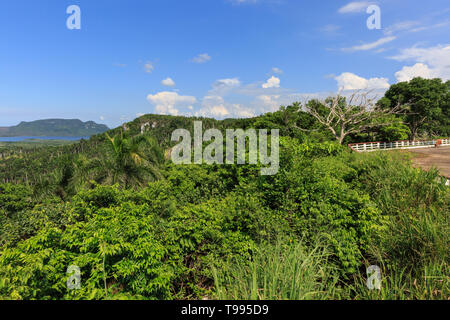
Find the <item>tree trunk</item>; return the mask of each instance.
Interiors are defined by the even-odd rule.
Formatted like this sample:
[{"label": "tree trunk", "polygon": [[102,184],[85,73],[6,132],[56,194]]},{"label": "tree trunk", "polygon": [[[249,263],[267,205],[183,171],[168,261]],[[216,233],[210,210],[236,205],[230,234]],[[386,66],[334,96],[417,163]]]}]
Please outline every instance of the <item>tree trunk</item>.
[{"label": "tree trunk", "polygon": [[411,140],[413,141],[417,140],[416,139],[418,128],[416,125],[413,125],[411,129]]}]

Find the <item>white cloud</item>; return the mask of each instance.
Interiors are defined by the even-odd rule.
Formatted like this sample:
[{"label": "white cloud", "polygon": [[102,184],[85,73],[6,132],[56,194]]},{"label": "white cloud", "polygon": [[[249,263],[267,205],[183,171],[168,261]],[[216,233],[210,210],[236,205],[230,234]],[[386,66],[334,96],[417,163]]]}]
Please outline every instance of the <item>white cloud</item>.
[{"label": "white cloud", "polygon": [[409,75],[419,74],[433,78],[436,77],[446,80],[450,80],[450,44],[445,45],[440,45],[433,47],[426,48],[414,47],[401,50],[400,54],[391,58],[398,61],[413,61],[417,63],[411,67],[405,67],[397,73],[399,78],[406,79]]},{"label": "white cloud", "polygon": [[[306,94],[296,93],[291,90],[283,88],[276,81],[272,83],[273,87],[267,88],[262,87],[261,82],[257,82],[243,85],[237,78],[218,80],[212,84],[212,88],[202,100],[202,108],[194,114],[203,116],[219,118],[229,117],[240,118],[250,117],[267,112],[273,112],[279,109],[281,105],[289,105],[294,102],[309,98],[317,98],[318,94]],[[326,94],[320,96],[326,97]]]},{"label": "white cloud", "polygon": [[279,69],[281,68],[274,67],[273,69],[272,67],[272,73],[277,74],[283,74],[283,70]]},{"label": "white cloud", "polygon": [[232,104],[234,112],[233,113],[239,118],[248,118],[256,116],[256,114],[254,111],[239,104]]},{"label": "white cloud", "polygon": [[175,87],[176,83],[175,85],[175,82],[169,77],[167,78],[163,80],[162,80],[161,84],[168,87]]},{"label": "white cloud", "polygon": [[281,104],[279,102],[281,95],[261,95],[257,97],[257,101],[267,110],[272,112],[278,110]]},{"label": "white cloud", "polygon": [[204,54],[200,54],[192,59],[191,61],[195,63],[196,63],[200,64],[205,63],[211,60],[211,56],[209,54],[205,53]]},{"label": "white cloud", "polygon": [[153,72],[154,68],[154,66],[152,62],[146,62],[144,65],[144,70],[146,73],[150,73],[151,74]]},{"label": "white cloud", "polygon": [[[272,76],[262,87],[261,82],[256,82],[248,84],[244,84],[237,78],[220,79],[214,82],[208,93],[201,99],[200,108],[194,108],[197,100],[193,97],[183,97],[174,92],[161,92],[155,95],[149,95],[148,100],[156,106],[155,110],[159,113],[178,115],[176,114],[184,114],[222,119],[227,118],[244,118],[251,117],[268,112],[272,112],[277,111],[280,107],[289,105],[297,101],[304,102],[311,99],[315,99],[319,98],[324,99],[334,93],[330,92],[304,93],[297,92],[290,89],[282,88],[278,78]],[[352,90],[371,90],[374,94],[384,93],[389,87],[388,79],[382,78],[374,78],[366,79],[351,73],[344,73],[339,76],[334,76],[344,96]],[[183,111],[180,107],[185,107]]]},{"label": "white cloud", "polygon": [[229,111],[226,109],[224,105],[219,105],[217,106],[213,106],[210,110],[211,114],[216,117],[224,117],[228,115],[229,115]]},{"label": "white cloud", "polygon": [[227,79],[221,79],[216,81],[213,85],[214,88],[225,87],[236,87],[240,86],[241,83],[239,79],[237,78],[229,78]]},{"label": "white cloud", "polygon": [[431,17],[430,15],[426,15],[425,17],[419,20],[413,20],[401,21],[383,29],[384,35],[392,35],[393,33],[404,32],[408,32],[408,33],[412,32],[414,33],[427,30],[434,29],[442,28],[448,26],[450,23],[450,19],[439,21],[436,20],[436,17]]},{"label": "white cloud", "polygon": [[226,79],[221,79],[214,82],[210,91],[209,95],[213,95],[222,96],[235,89],[240,87],[241,83],[239,79],[237,78],[230,78]]},{"label": "white cloud", "polygon": [[440,28],[448,26],[450,24],[450,20],[446,20],[448,21],[439,22],[434,24],[418,27],[410,30],[412,32],[418,32],[427,30]]},{"label": "white cloud", "polygon": [[382,45],[390,42],[396,39],[396,37],[394,36],[390,36],[382,38],[374,42],[358,45],[348,48],[343,48],[342,51],[365,51],[373,49],[378,47]]},{"label": "white cloud", "polygon": [[234,96],[234,97],[238,96],[242,99],[245,94],[242,94],[241,81],[237,78],[228,78],[226,79],[219,79],[212,84],[212,88],[202,100],[202,106],[200,110],[194,113],[195,115],[200,116],[217,118],[222,119],[226,117],[242,118],[254,116],[256,114],[252,108],[238,103],[234,103],[224,100],[229,95]]},{"label": "white cloud", "polygon": [[230,114],[226,107],[225,106],[225,102],[223,98],[219,96],[205,96],[203,99],[202,104],[202,108],[199,112],[200,115],[207,117],[215,117],[222,118]]},{"label": "white cloud", "polygon": [[279,88],[280,86],[280,79],[274,76],[271,77],[271,78],[267,80],[267,82],[262,85],[262,88],[266,89],[269,88]]},{"label": "white cloud", "polygon": [[396,32],[405,31],[410,31],[415,27],[416,27],[421,23],[418,21],[403,21],[394,24],[388,27],[384,28],[383,32],[387,35],[391,35]]},{"label": "white cloud", "polygon": [[340,75],[334,78],[337,82],[339,90],[345,91],[352,90],[365,90],[384,89],[388,89],[390,86],[387,78],[372,78],[368,79],[361,77],[349,72],[345,72]]},{"label": "white cloud", "polygon": [[104,116],[100,116],[99,118],[102,122],[103,120],[104,122],[105,118]]},{"label": "white cloud", "polygon": [[188,108],[198,101],[194,96],[183,96],[177,95],[179,94],[175,92],[171,92],[163,91],[165,92],[160,92],[154,95],[149,94],[146,99],[155,106],[155,112],[159,114],[163,114],[178,115],[180,110],[176,107],[186,107]]},{"label": "white cloud", "polygon": [[365,12],[366,10],[373,2],[363,1],[358,1],[354,2],[351,2],[344,6],[339,9],[338,12],[342,14],[347,13],[354,13]]},{"label": "white cloud", "polygon": [[202,103],[202,107],[199,111],[194,114],[198,116],[209,117],[222,119],[226,117],[244,118],[251,117],[255,116],[255,112],[250,108],[244,106],[240,104],[227,103],[223,97],[219,96],[209,95],[204,97]]},{"label": "white cloud", "polygon": [[406,66],[405,66],[399,71],[395,73],[396,78],[398,82],[410,81],[411,80],[416,77],[420,77],[428,79],[433,78],[433,71],[426,65],[422,63],[418,63],[410,67]]}]

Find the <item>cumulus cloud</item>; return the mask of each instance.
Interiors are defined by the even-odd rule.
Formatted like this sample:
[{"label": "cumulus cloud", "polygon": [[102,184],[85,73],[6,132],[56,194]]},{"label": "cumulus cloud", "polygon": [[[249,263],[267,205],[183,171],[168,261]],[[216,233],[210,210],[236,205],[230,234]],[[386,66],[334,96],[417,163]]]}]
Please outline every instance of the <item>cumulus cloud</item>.
[{"label": "cumulus cloud", "polygon": [[204,54],[200,54],[192,59],[190,60],[193,62],[198,64],[202,64],[207,62],[211,60],[211,56],[209,54],[205,53]]},{"label": "cumulus cloud", "polygon": [[169,77],[167,78],[163,80],[162,80],[161,84],[168,87],[175,87],[176,83],[175,85],[175,82]]},{"label": "cumulus cloud", "polygon": [[220,96],[204,96],[202,103],[202,107],[199,111],[195,113],[196,116],[211,117],[221,119],[228,117],[241,118],[253,117],[255,114],[254,110],[241,104],[231,103],[226,102],[224,98]]},{"label": "cumulus cloud", "polygon": [[[147,97],[148,101],[154,105],[156,113],[176,115],[182,114],[216,118],[216,119],[233,118],[244,118],[251,117],[268,112],[276,112],[282,105],[287,106],[297,101],[302,102],[312,99],[323,99],[334,94],[330,92],[300,93],[293,90],[281,87],[279,79],[273,76],[262,85],[258,82],[244,84],[237,78],[233,78],[219,79],[212,83],[211,88],[203,98],[199,99],[200,104],[195,97],[187,96],[182,96],[175,92],[161,92]],[[384,78],[372,78],[366,79],[351,73],[347,72],[334,77],[343,95],[347,94],[353,90],[373,90],[377,95],[384,92],[389,86],[388,79]]]},{"label": "cumulus cloud", "polygon": [[424,77],[431,78],[437,77],[446,80],[450,80],[450,44],[445,45],[440,45],[433,47],[426,48],[414,47],[401,50],[400,54],[391,58],[398,61],[413,61],[417,63],[410,67],[405,67],[396,74],[397,79],[406,79],[416,74]]},{"label": "cumulus cloud", "polygon": [[211,107],[210,112],[213,117],[224,117],[230,114],[229,113],[229,112],[224,105],[219,105]]},{"label": "cumulus cloud", "polygon": [[280,79],[274,76],[271,77],[271,78],[267,80],[267,82],[262,85],[262,88],[266,89],[271,88],[279,88],[280,86]]},{"label": "cumulus cloud", "polygon": [[390,86],[387,78],[372,78],[368,79],[361,77],[349,72],[345,72],[340,75],[334,78],[337,82],[339,90],[343,91],[354,90],[363,90],[384,89],[388,89]]},{"label": "cumulus cloud", "polygon": [[342,14],[349,13],[354,13],[365,12],[366,10],[373,2],[363,1],[354,1],[356,2],[351,2],[344,6],[339,9],[338,12]]},{"label": "cumulus cloud", "polygon": [[222,118],[230,114],[225,105],[225,103],[224,99],[220,96],[205,96],[203,99],[202,104],[202,108],[198,113],[199,115],[207,117]]},{"label": "cumulus cloud", "polygon": [[298,93],[289,89],[282,88],[278,82],[273,80],[266,83],[268,88],[263,88],[261,82],[257,82],[246,84],[242,84],[238,78],[216,80],[213,84],[212,88],[203,99],[201,109],[194,114],[200,116],[219,118],[243,118],[250,117],[264,113],[277,111],[281,105],[287,106],[297,101],[301,101],[309,99],[328,96],[329,93],[321,94],[314,94]]},{"label": "cumulus cloud", "polygon": [[362,44],[360,45],[356,45],[349,48],[342,48],[342,51],[365,51],[369,50],[374,49],[382,45],[390,42],[396,39],[396,37],[394,36],[387,36],[389,37],[384,37],[379,39],[379,40],[369,43]]},{"label": "cumulus cloud", "polygon": [[429,79],[434,77],[433,76],[433,71],[426,65],[422,63],[418,63],[414,65],[409,67],[410,66],[405,66],[399,71],[395,73],[396,78],[398,82],[410,81],[411,80],[416,77],[420,77]]},{"label": "cumulus cloud", "polygon": [[196,98],[192,96],[182,96],[175,92],[171,92],[163,91],[165,92],[160,92],[154,95],[150,94],[147,96],[147,100],[155,106],[155,112],[159,114],[163,114],[178,115],[180,112],[178,108],[181,107],[186,107],[188,108],[197,102]]}]

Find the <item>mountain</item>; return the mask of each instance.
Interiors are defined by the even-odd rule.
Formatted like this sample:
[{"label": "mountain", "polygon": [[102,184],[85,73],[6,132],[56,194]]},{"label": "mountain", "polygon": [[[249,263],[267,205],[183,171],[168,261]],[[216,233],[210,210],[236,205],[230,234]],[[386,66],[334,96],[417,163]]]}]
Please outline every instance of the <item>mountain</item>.
[{"label": "mountain", "polygon": [[63,136],[61,137],[72,136],[76,137],[85,136],[89,136],[105,132],[110,129],[105,125],[96,123],[92,121],[83,122],[77,119],[47,119],[45,120],[40,120],[29,122],[22,122],[16,126],[8,127],[0,127],[0,136],[4,137],[27,136]]}]

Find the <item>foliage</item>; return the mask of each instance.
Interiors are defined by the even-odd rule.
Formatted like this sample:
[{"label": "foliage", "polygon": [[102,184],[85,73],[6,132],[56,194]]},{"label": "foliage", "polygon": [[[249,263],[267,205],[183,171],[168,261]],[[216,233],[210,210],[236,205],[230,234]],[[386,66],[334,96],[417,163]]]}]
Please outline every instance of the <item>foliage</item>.
[{"label": "foliage", "polygon": [[[223,120],[147,115],[116,129],[69,146],[38,148],[13,147],[0,149],[0,229],[0,299],[187,299],[210,298],[245,299],[444,299],[449,297],[448,287],[450,192],[436,170],[424,171],[412,167],[408,158],[402,153],[355,154],[332,138],[312,116],[302,111],[299,103],[255,118]],[[175,165],[161,156],[172,146],[170,135],[174,128],[183,127],[193,131],[193,120],[202,120],[204,129],[215,127],[223,131],[231,127],[280,129],[280,169],[276,176],[260,176],[260,165]],[[349,135],[347,139],[361,139],[363,134],[394,139],[407,132],[399,119],[391,115],[392,126],[373,127],[375,131]],[[383,290],[370,292],[365,285],[365,267],[372,264],[380,265],[383,272]],[[81,290],[68,290],[66,283],[68,279],[67,268],[75,264],[81,268]],[[301,127],[319,131],[307,134]]]},{"label": "foliage", "polygon": [[16,213],[25,209],[33,207],[32,192],[31,188],[21,185],[4,184],[0,184],[0,213],[6,217],[10,217]]},{"label": "foliage", "polygon": [[411,131],[411,139],[415,139],[418,135],[427,131],[429,135],[438,135],[446,136],[450,135],[449,117],[450,113],[450,81],[444,82],[440,79],[431,79],[415,78],[408,82],[402,82],[392,85],[386,93],[384,98],[380,100],[379,105],[392,110],[398,103],[405,104],[408,108],[408,113],[405,118],[405,122],[409,127]]},{"label": "foliage", "polygon": [[335,139],[342,145],[346,138],[351,135],[374,131],[375,128],[379,128],[387,125],[391,125],[393,116],[402,110],[401,105],[390,108],[377,108],[373,99],[369,98],[367,93],[360,93],[356,92],[349,97],[345,97],[338,95],[334,97],[330,97],[322,101],[317,99],[309,101],[305,106],[308,113],[317,120],[323,130],[330,132]]},{"label": "foliage", "polygon": [[338,279],[336,272],[328,262],[329,254],[320,244],[313,248],[306,247],[300,243],[292,243],[292,240],[287,242],[279,240],[273,244],[264,243],[258,247],[251,260],[246,262],[236,261],[229,266],[221,269],[213,269],[216,291],[216,298],[223,300],[307,300],[336,298],[341,290],[337,287]]}]

